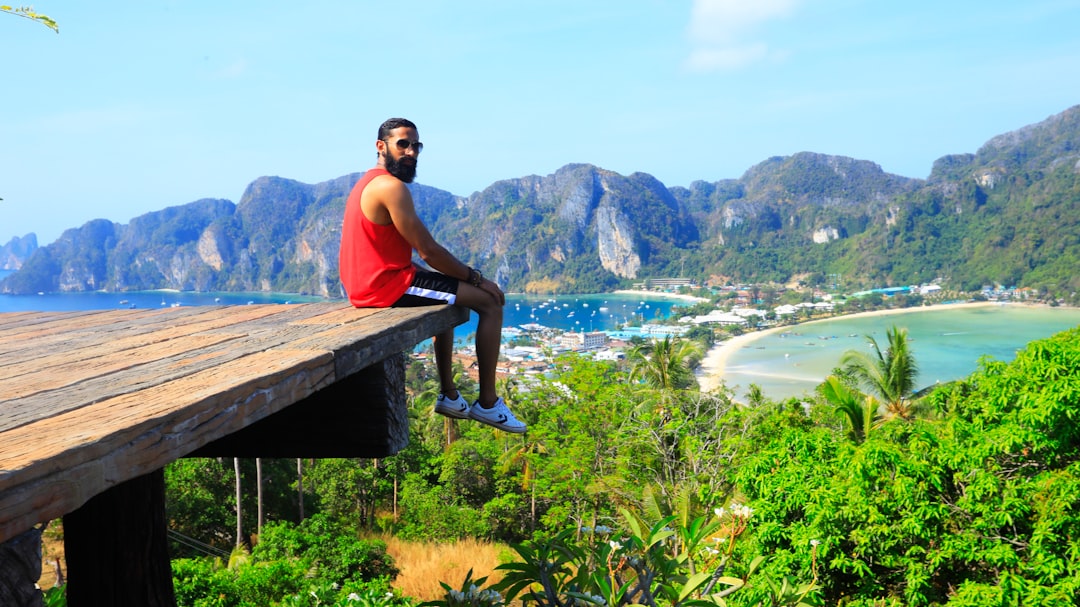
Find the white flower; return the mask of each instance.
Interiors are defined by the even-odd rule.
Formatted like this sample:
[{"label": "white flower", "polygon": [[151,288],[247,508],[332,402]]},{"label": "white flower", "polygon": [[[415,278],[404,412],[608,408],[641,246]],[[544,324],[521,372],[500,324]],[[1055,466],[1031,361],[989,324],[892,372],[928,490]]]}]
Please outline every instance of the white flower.
[{"label": "white flower", "polygon": [[618,542],[610,539],[609,544],[613,551],[614,550],[618,550],[622,548],[622,544]]},{"label": "white flower", "polygon": [[714,509],[714,513],[718,518],[722,518],[723,517],[725,513],[725,509],[723,507],[719,507]]},{"label": "white flower", "polygon": [[747,519],[751,517],[753,513],[753,509],[745,505],[738,503],[733,503],[731,506],[731,511],[733,516],[739,518],[743,518]]},{"label": "white flower", "polygon": [[362,599],[361,598],[357,593],[353,592],[354,593],[350,593],[347,597],[347,601],[352,602],[358,602]]},{"label": "white flower", "polygon": [[821,544],[821,541],[817,539],[811,539],[810,542],[811,546],[815,546],[815,547]]},{"label": "white flower", "polygon": [[555,381],[557,382],[552,382],[553,387],[555,387],[564,397],[572,400],[576,400],[577,396],[571,388],[565,384]]}]

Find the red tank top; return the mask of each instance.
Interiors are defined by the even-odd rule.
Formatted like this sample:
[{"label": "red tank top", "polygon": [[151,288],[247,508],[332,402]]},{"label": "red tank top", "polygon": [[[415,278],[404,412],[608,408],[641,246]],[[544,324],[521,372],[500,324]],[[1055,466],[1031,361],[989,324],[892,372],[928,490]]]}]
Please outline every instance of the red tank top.
[{"label": "red tank top", "polygon": [[351,191],[346,203],[339,254],[339,270],[341,281],[352,305],[356,307],[388,307],[400,298],[411,284],[415,274],[415,266],[411,263],[412,247],[400,234],[393,224],[381,225],[370,222],[363,213],[360,202],[363,190],[374,177],[390,174],[385,169],[375,168],[365,173]]}]

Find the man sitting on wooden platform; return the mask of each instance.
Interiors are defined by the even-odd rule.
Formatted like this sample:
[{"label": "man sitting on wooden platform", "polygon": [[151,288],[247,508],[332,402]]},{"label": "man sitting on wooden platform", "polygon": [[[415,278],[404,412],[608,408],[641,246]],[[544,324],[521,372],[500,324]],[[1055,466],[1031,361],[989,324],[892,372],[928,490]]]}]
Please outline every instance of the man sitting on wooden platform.
[{"label": "man sitting on wooden platform", "polygon": [[[380,125],[376,143],[378,163],[357,182],[347,199],[339,258],[340,277],[351,302],[355,307],[400,307],[445,304],[463,306],[477,312],[476,350],[479,369],[479,399],[470,406],[457,390],[452,375],[453,329],[434,337],[434,348],[441,389],[435,408],[436,412],[455,418],[470,418],[508,432],[524,434],[527,425],[517,419],[495,391],[495,371],[500,349],[505,296],[498,285],[456,258],[433,238],[418,216],[407,184],[415,177],[418,156],[423,147],[415,124],[403,118],[391,118]],[[413,249],[426,264],[438,271],[425,270],[412,263]]]}]

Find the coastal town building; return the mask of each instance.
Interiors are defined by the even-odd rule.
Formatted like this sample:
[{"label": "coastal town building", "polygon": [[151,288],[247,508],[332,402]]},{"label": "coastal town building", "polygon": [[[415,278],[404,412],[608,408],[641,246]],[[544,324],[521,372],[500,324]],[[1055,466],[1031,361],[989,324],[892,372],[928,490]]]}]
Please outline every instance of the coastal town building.
[{"label": "coastal town building", "polygon": [[746,317],[721,310],[713,310],[705,315],[699,315],[692,317],[684,317],[684,320],[696,325],[710,324],[714,324],[722,326],[747,326],[749,322]]},{"label": "coastal town building", "polygon": [[569,332],[562,335],[560,339],[560,344],[566,348],[572,350],[594,350],[602,347],[606,345],[608,336],[605,332],[599,331],[585,332],[584,331],[577,333]]},{"label": "coastal town building", "polygon": [[595,360],[610,361],[614,361],[625,360],[626,356],[624,351],[620,349],[609,348],[605,348],[595,352]]}]

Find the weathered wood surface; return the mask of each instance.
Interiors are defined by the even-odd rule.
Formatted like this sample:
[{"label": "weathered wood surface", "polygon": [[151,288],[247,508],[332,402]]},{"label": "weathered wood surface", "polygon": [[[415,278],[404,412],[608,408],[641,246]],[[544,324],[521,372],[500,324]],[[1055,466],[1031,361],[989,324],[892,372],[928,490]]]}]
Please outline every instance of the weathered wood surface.
[{"label": "weathered wood surface", "polygon": [[166,464],[255,423],[331,385],[466,320],[468,312],[455,307],[356,310],[343,303],[201,307],[91,312],[0,314],[0,544],[35,525],[69,513],[112,486],[162,468]]}]

